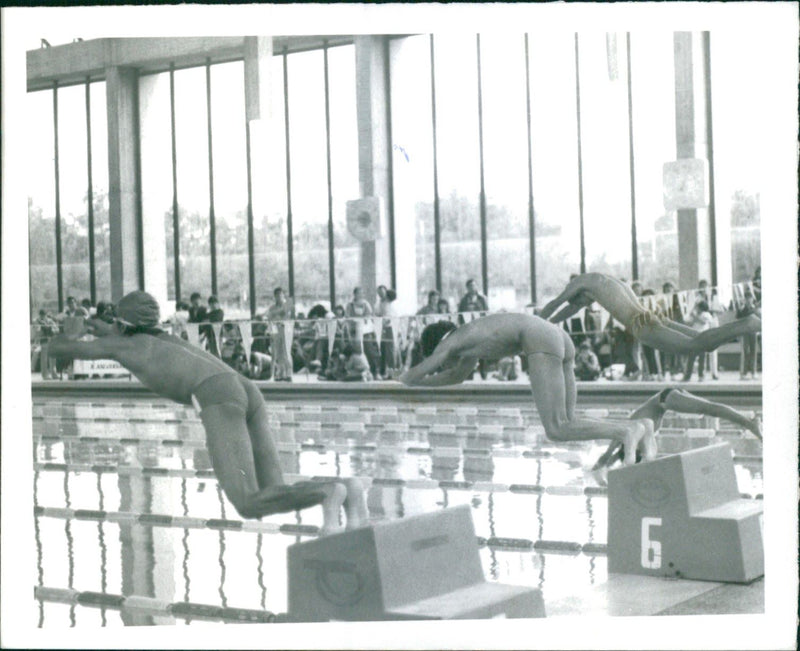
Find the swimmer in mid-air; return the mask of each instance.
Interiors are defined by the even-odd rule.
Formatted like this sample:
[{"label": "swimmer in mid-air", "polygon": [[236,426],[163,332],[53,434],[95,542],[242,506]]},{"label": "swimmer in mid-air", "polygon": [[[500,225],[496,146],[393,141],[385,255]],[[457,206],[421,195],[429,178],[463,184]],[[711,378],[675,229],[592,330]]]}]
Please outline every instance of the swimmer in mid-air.
[{"label": "swimmer in mid-air", "polygon": [[[729,421],[746,429],[756,436],[759,440],[763,440],[761,422],[757,416],[750,418],[723,404],[703,399],[684,390],[667,388],[654,395],[632,412],[628,418],[632,420],[647,419],[653,422],[655,433],[660,429],[666,411],[712,416]],[[591,469],[600,483],[606,483],[605,479],[608,471],[618,460],[624,459],[625,451],[621,443],[613,441]]]},{"label": "swimmer in mid-air", "polygon": [[409,386],[440,386],[460,383],[472,374],[479,359],[493,361],[519,354],[526,358],[533,397],[547,437],[554,441],[570,441],[608,439],[625,446],[625,464],[635,464],[637,448],[648,461],[657,455],[653,422],[645,417],[638,419],[577,419],[574,414],[577,392],[574,371],[574,346],[568,334],[560,328],[538,317],[525,314],[501,313],[488,315],[458,327],[447,321],[441,321],[428,326],[422,331],[420,343],[424,360],[399,376],[400,381]]},{"label": "swimmer in mid-air", "polygon": [[[700,332],[688,326],[669,320],[646,309],[631,288],[620,280],[600,273],[588,273],[573,277],[561,294],[547,304],[538,315],[552,322],[563,321],[594,302],[598,303],[633,336],[646,345],[670,353],[690,353],[711,352],[724,343],[742,335],[761,332],[761,319],[754,314],[723,325]],[[569,303],[560,310],[555,310],[565,302]]]},{"label": "swimmer in mid-air", "polygon": [[[111,324],[94,319],[87,321],[82,332],[69,337],[61,335],[50,340],[49,353],[54,356],[83,359],[112,359],[124,366],[147,387],[160,396],[197,409],[205,429],[207,446],[215,474],[226,495],[243,518],[256,518],[275,513],[299,510],[322,503],[324,521],[320,533],[327,534],[338,530],[340,509],[344,505],[347,518],[347,529],[367,525],[367,514],[362,485],[355,479],[338,479],[327,482],[302,482],[291,485],[285,484],[275,443],[270,433],[266,406],[258,388],[222,361],[197,347],[159,329],[159,303],[144,291],[133,291],[120,300],[115,321]],[[78,341],[86,332],[98,338],[91,341]]]}]

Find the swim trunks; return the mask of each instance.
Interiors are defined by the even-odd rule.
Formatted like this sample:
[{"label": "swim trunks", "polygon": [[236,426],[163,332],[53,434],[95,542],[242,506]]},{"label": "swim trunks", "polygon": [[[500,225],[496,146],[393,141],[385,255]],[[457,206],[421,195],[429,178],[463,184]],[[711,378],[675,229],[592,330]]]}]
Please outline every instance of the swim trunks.
[{"label": "swim trunks", "polygon": [[192,402],[198,412],[213,405],[225,404],[239,407],[248,422],[264,405],[263,399],[258,389],[245,378],[233,372],[224,372],[208,377],[196,386],[192,393]]},{"label": "swim trunks", "polygon": [[642,329],[647,326],[654,326],[665,325],[662,317],[654,312],[648,311],[643,311],[636,314],[631,321],[630,328],[631,335],[638,339]]}]

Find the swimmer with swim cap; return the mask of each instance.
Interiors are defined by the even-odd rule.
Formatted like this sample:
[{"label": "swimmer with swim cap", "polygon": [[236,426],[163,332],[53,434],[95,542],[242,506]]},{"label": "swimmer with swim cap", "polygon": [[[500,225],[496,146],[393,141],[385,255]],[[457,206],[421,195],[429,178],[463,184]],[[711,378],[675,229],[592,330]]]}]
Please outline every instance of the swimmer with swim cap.
[{"label": "swimmer with swim cap", "polygon": [[[367,524],[367,511],[362,487],[356,478],[336,479],[329,482],[303,482],[291,485],[285,483],[275,443],[270,433],[266,405],[257,387],[218,358],[161,329],[159,305],[151,295],[143,291],[133,291],[119,301],[116,318],[111,324],[95,319],[88,320],[84,330],[75,335],[54,337],[50,343],[50,354],[60,357],[84,359],[111,359],[120,363],[157,395],[185,405],[194,405],[199,412],[206,434],[206,443],[217,479],[236,510],[243,518],[259,518],[266,515],[302,509],[322,503],[324,520],[321,533],[331,533],[339,528],[339,510],[344,505],[349,529]],[[97,336],[94,341],[79,341],[78,337],[88,333]]]},{"label": "swimmer with swim cap", "polygon": [[538,317],[525,314],[501,313],[488,315],[456,328],[452,323],[443,321],[427,326],[421,334],[420,344],[424,357],[423,361],[403,373],[399,379],[408,386],[442,386],[460,383],[472,374],[479,359],[491,361],[514,355],[526,357],[533,397],[547,437],[555,442],[584,440],[609,439],[625,447],[625,464],[635,464],[637,448],[648,461],[657,455],[653,421],[646,417],[634,420],[594,419],[581,419],[574,417],[577,393],[574,372],[574,346],[568,334],[560,328]]},{"label": "swimmer with swim cap", "polygon": [[[633,336],[646,345],[670,353],[691,353],[710,352],[736,337],[761,331],[761,318],[754,314],[723,325],[700,332],[688,326],[676,322],[654,313],[642,306],[633,290],[625,283],[610,276],[598,273],[588,273],[572,277],[564,291],[542,309],[539,316],[552,322],[560,322],[572,316],[594,302],[598,303]],[[564,302],[568,303],[556,313],[557,308]]]}]

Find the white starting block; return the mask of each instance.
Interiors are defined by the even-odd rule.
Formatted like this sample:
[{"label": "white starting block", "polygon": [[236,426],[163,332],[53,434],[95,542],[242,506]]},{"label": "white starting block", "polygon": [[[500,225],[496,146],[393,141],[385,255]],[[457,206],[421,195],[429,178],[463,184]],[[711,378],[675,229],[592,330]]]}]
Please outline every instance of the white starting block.
[{"label": "white starting block", "polygon": [[753,500],[740,499],[730,447],[724,443],[696,449],[613,470],[608,475],[608,570],[612,572],[742,583],[754,580],[764,574],[763,527],[763,503]]},{"label": "white starting block", "polygon": [[460,506],[428,514],[410,517],[348,531],[293,545],[288,548],[288,610],[291,621],[331,621],[410,620],[545,617],[542,593],[534,588],[485,582],[469,506]]}]

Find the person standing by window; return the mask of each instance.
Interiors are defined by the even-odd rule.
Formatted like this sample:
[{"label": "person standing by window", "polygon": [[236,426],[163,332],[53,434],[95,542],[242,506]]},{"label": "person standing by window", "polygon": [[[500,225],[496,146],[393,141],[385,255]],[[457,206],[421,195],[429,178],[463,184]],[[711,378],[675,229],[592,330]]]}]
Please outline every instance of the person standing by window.
[{"label": "person standing by window", "polygon": [[292,382],[292,361],[286,335],[286,322],[294,319],[294,307],[293,302],[285,293],[281,286],[274,289],[274,304],[268,309],[267,317],[271,324],[271,345],[275,381]]}]

